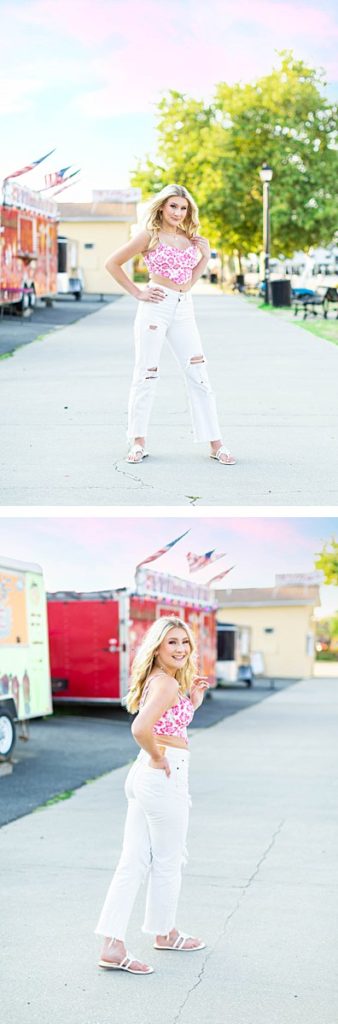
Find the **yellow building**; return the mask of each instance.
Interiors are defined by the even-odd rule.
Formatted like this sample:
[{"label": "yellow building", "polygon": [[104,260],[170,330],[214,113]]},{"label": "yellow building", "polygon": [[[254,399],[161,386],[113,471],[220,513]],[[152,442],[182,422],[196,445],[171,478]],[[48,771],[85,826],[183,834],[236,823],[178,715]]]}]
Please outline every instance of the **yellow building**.
[{"label": "yellow building", "polygon": [[[123,289],[108,273],[104,265],[107,258],[113,250],[127,243],[132,235],[132,228],[137,222],[137,206],[139,195],[139,189],[131,189],[123,191],[110,191],[93,192],[92,203],[59,203],[60,214],[59,235],[67,238],[72,243],[71,250],[76,256],[77,267],[71,270],[79,269],[83,282],[83,290],[90,294],[111,294],[122,293]],[[124,269],[132,276],[132,261]]]},{"label": "yellow building", "polygon": [[219,605],[217,617],[219,623],[249,628],[250,633],[250,659],[255,671],[272,678],[302,678],[313,675],[315,655],[315,638],[314,609],[320,605],[319,590],[318,585],[308,586],[277,586],[270,588],[235,589],[230,591],[216,591]]}]

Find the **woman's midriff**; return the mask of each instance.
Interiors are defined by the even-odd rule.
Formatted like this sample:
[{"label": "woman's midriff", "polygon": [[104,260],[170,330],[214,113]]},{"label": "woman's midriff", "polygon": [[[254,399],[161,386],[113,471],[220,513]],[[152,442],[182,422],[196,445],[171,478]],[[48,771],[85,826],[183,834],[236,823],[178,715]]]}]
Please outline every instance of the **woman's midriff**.
[{"label": "woman's midriff", "polygon": [[163,741],[159,736],[153,735],[157,745],[164,751],[167,746],[188,750],[188,743],[182,738],[178,736],[173,736],[163,737]]},{"label": "woman's midriff", "polygon": [[157,275],[151,275],[150,280],[150,284],[156,284],[161,285],[172,290],[175,290],[179,292],[185,292],[191,290],[191,280],[181,285],[177,284],[171,280]]}]

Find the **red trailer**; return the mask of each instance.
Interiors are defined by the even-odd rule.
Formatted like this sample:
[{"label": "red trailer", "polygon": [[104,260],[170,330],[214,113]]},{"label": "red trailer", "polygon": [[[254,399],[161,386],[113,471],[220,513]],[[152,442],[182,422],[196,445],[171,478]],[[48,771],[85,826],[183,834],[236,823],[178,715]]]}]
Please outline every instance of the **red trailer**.
[{"label": "red trailer", "polygon": [[57,238],[59,214],[56,203],[43,197],[39,193],[21,186],[10,180],[5,180],[0,186],[0,306],[13,304],[22,312],[30,305],[34,305],[36,297],[50,298],[57,294],[57,270],[58,248]]},{"label": "red trailer", "polygon": [[145,632],[153,620],[163,615],[179,615],[192,629],[198,645],[198,672],[207,676],[211,687],[216,685],[217,636],[216,631],[216,606],[211,597],[208,588],[164,574],[141,569],[136,572],[135,586],[132,590],[124,589],[91,593],[61,592],[47,594],[50,654],[53,698],[56,702],[77,701],[85,703],[119,703],[128,691],[131,664]]}]

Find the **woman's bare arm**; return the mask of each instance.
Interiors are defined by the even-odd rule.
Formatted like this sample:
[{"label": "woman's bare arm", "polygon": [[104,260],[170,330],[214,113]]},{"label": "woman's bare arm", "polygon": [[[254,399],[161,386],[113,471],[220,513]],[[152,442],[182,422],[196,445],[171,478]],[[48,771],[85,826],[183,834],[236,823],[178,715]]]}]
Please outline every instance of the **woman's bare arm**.
[{"label": "woman's bare arm", "polygon": [[202,255],[201,259],[192,272],[191,284],[194,285],[199,278],[203,273],[207,266],[210,256],[210,248],[209,244],[207,240],[201,236],[196,236],[195,243],[201,251]]},{"label": "woman's bare arm", "polygon": [[127,262],[135,256],[144,253],[147,249],[151,235],[145,228],[129,242],[125,245],[116,250],[110,255],[105,263],[105,267],[114,279],[130,294],[138,300],[153,302],[161,301],[164,297],[164,293],[163,288],[155,284],[144,290],[139,288],[128,276],[123,269],[123,264]]},{"label": "woman's bare arm", "polygon": [[105,267],[111,275],[129,294],[138,299],[142,294],[142,290],[133,282],[122,268],[124,264],[134,257],[144,252],[147,249],[151,235],[145,228],[127,243],[116,250],[109,256],[105,263]]},{"label": "woman's bare arm", "polygon": [[160,717],[174,704],[178,694],[178,683],[176,679],[164,672],[156,676],[156,683],[150,685],[149,691],[146,702],[139,712],[133,723],[131,730],[135,740],[142,748],[146,750],[154,761],[161,761],[162,759],[155,741],[153,731],[153,727]]}]

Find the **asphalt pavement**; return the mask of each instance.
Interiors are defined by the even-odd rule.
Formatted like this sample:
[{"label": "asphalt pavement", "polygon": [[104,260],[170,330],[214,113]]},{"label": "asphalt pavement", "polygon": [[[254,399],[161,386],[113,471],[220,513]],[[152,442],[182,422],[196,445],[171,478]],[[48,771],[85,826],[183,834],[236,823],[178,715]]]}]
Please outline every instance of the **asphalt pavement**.
[{"label": "asphalt pavement", "polygon": [[126,806],[123,788],[127,765],[76,791],[72,797],[10,823],[2,829],[0,855],[2,983],[1,1006],[5,1024],[63,1024],[67,1019],[76,1024],[187,1024],[311,1024],[336,1024],[338,1017],[338,987],[336,965],[338,935],[337,892],[337,741],[338,691],[336,679],[304,680],[207,729],[196,730],[191,741],[192,770],[191,775],[192,812],[188,838],[189,860],[184,872],[177,924],[187,933],[204,936],[206,948],[189,956],[153,951],[150,938],[141,932],[145,894],[142,886],[130,923],[127,943],[133,954],[153,964],[156,973],[142,979],[120,972],[102,972],[97,966],[100,943],[93,930],[120,851]]},{"label": "asphalt pavement", "polygon": [[0,315],[0,357],[12,353],[21,346],[28,344],[60,328],[70,324],[102,308],[102,304],[116,301],[121,296],[117,295],[108,295],[100,296],[83,294],[81,301],[75,301],[73,296],[57,296],[49,306],[43,300],[38,299],[34,308],[23,315],[18,315],[11,306],[7,308],[1,306]]},{"label": "asphalt pavement", "polygon": [[167,346],[162,353],[160,381],[148,440],[149,457],[136,467],[125,463],[126,445],[127,402],[133,362],[132,324],[137,302],[127,296],[31,345],[22,346],[11,359],[0,360],[2,452],[0,462],[0,501],[1,505],[116,507],[223,506],[330,506],[338,503],[338,476],[333,470],[338,461],[337,347],[291,323],[279,320],[252,306],[243,296],[195,292],[195,310],[217,399],[224,440],[238,458],[238,464],[227,468],[209,459],[207,445],[196,445],[192,438],[184,386],[176,363]]},{"label": "asphalt pavement", "polygon": [[[1,775],[4,766],[0,766],[0,826],[29,813],[46,802],[69,797],[75,789],[110,771],[126,764],[134,758],[136,747],[130,729],[132,719],[126,710],[118,706],[84,706],[68,705],[56,705],[54,714],[43,719],[37,719],[28,723],[28,740],[19,724],[17,728],[17,742],[11,758],[12,773]],[[194,718],[194,728],[189,731],[191,736],[196,729],[210,727],[223,718],[236,713],[270,696],[272,692],[270,680],[257,680],[253,688],[232,685],[223,689],[214,690],[204,702]],[[277,690],[289,685],[290,681],[274,680],[273,685]]]}]

